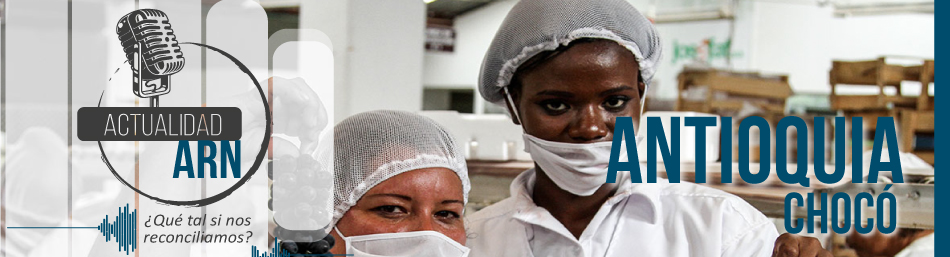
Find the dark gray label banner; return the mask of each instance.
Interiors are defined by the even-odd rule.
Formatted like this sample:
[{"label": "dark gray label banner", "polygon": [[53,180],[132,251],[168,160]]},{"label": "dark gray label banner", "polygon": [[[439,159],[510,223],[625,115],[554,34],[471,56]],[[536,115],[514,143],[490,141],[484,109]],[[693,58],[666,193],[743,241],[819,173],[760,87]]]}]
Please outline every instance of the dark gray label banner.
[{"label": "dark gray label banner", "polygon": [[84,107],[79,109],[77,117],[77,137],[83,141],[172,141],[187,140],[192,141],[203,140],[226,141],[235,141],[240,139],[242,134],[242,119],[241,110],[236,107]]}]

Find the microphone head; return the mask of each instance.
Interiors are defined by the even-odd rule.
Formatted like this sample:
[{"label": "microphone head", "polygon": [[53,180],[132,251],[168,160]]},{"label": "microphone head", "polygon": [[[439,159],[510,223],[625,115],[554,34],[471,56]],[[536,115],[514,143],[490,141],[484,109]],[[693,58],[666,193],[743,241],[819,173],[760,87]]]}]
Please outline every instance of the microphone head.
[{"label": "microphone head", "polygon": [[153,75],[169,75],[179,72],[184,66],[185,61],[178,42],[169,22],[167,15],[162,11],[154,9],[140,9],[127,14],[120,19],[116,27],[116,31],[129,61],[134,62],[134,54],[140,50],[136,48],[141,47],[142,59],[149,73]]}]

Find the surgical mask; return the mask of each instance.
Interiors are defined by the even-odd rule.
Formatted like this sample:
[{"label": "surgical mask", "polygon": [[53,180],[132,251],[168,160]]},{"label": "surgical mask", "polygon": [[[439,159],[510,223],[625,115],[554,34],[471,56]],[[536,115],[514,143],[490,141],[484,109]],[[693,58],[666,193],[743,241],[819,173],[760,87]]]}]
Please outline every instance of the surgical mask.
[{"label": "surgical mask", "polygon": [[421,231],[373,234],[347,237],[342,234],[339,229],[335,229],[344,241],[346,245],[346,253],[356,257],[463,257],[469,256],[470,249],[464,246],[441,233],[433,231]]},{"label": "surgical mask", "polygon": [[[544,140],[528,134],[524,134],[525,150],[543,171],[558,187],[575,195],[584,196],[590,196],[606,182],[612,145],[611,141],[591,143],[564,143]],[[628,162],[626,147],[621,147],[619,162]],[[643,137],[637,137],[635,141],[639,144]]]},{"label": "surgical mask", "polygon": [[[589,143],[566,143],[549,141],[524,133],[525,150],[543,171],[558,187],[575,195],[582,196],[590,196],[600,188],[606,181],[612,145],[612,141]],[[517,120],[521,122],[513,100],[505,87],[505,91],[512,109]],[[618,162],[628,162],[626,147],[622,146]],[[635,138],[636,144],[640,145],[645,137],[638,134]],[[641,100],[641,115],[643,111],[643,104]]]}]

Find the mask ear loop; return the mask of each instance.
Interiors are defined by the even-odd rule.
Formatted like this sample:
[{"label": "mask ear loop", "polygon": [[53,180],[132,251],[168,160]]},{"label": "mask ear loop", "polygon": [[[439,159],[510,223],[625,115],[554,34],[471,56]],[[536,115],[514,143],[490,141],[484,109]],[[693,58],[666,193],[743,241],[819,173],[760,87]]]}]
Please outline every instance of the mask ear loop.
[{"label": "mask ear loop", "polygon": [[[645,101],[647,97],[647,93],[650,88],[649,84],[646,84],[643,92],[644,92],[640,100],[640,110],[639,117],[643,119],[643,115],[645,108]],[[639,128],[637,126],[635,129],[635,135],[640,136]],[[636,124],[634,125],[638,125],[640,124]]]},{"label": "mask ear loop", "polygon": [[647,93],[650,88],[651,87],[647,84],[644,89],[644,93],[641,97],[640,102],[640,116],[642,116],[644,112],[645,106],[645,101],[647,97]]},{"label": "mask ear loop", "polygon": [[348,238],[344,235],[342,233],[337,226],[333,226],[333,230],[335,230],[337,234],[342,238],[340,239],[344,239]]},{"label": "mask ear loop", "polygon": [[507,104],[508,106],[515,118],[524,130],[523,123],[523,122],[520,118],[520,116],[516,107],[515,106],[513,99],[509,91],[508,86],[504,86],[506,87],[503,87],[504,92],[507,99]]}]

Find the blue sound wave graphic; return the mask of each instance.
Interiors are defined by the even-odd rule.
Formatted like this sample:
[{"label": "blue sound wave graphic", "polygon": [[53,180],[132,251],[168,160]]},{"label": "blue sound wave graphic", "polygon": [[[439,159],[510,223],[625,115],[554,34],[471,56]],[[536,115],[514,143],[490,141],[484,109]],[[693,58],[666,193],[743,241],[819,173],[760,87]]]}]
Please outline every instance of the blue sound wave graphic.
[{"label": "blue sound wave graphic", "polygon": [[133,209],[131,213],[129,213],[129,206],[128,204],[123,208],[119,208],[120,213],[116,217],[114,222],[110,223],[108,214],[97,228],[104,237],[106,237],[106,242],[111,241],[112,237],[115,237],[115,241],[119,244],[119,251],[125,251],[127,255],[131,252],[134,252],[137,247],[136,232],[137,225],[136,220],[136,214],[137,210]]},{"label": "blue sound wave graphic", "polygon": [[251,250],[252,257],[280,257],[303,256],[355,256],[352,254],[332,254],[328,253],[324,254],[292,254],[285,250],[280,247],[281,242],[277,242],[274,248],[272,248],[270,252],[266,252],[262,253],[258,250],[256,246],[252,245]]},{"label": "blue sound wave graphic", "polygon": [[274,249],[273,247],[270,252],[271,253],[266,252],[262,253],[258,250],[256,246],[252,245],[251,249],[251,253],[253,257],[287,257],[292,255],[289,252],[285,250],[280,248],[280,242],[277,242]]},{"label": "blue sound wave graphic", "polygon": [[128,203],[124,208],[120,207],[119,210],[120,213],[116,216],[115,221],[111,223],[108,222],[110,216],[106,215],[99,226],[95,227],[6,227],[9,229],[98,229],[102,235],[106,237],[107,242],[111,241],[113,236],[119,245],[119,251],[125,251],[128,256],[130,252],[134,252],[137,247],[136,240],[136,214],[137,210],[133,209],[130,214]]}]

